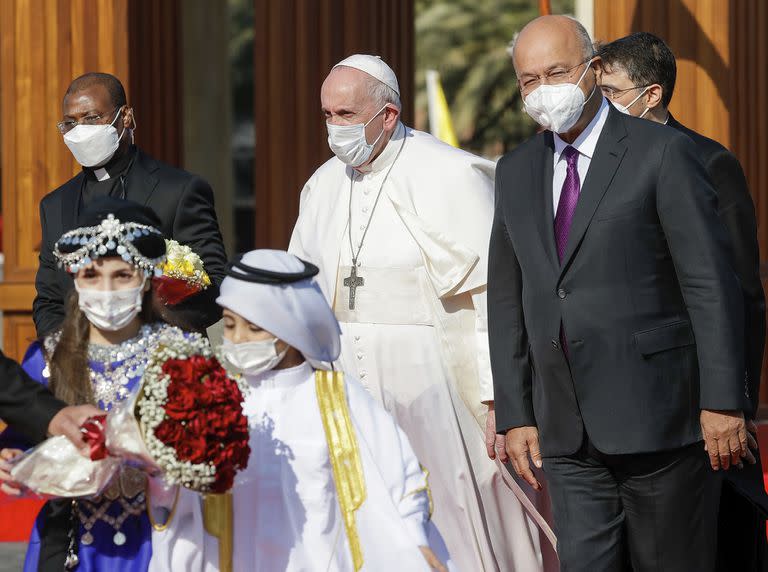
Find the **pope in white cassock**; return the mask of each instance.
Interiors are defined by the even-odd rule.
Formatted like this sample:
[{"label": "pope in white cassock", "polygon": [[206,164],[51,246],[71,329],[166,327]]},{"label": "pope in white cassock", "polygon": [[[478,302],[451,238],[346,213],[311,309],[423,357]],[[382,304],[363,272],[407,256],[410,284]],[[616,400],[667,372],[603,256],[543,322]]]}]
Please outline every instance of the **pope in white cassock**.
[{"label": "pope in white cassock", "polygon": [[[446,570],[428,546],[428,535],[440,538],[429,522],[431,502],[427,479],[405,435],[387,412],[354,380],[337,372],[313,368],[336,359],[340,351],[339,326],[313,277],[318,268],[282,251],[256,250],[229,265],[217,303],[224,308],[224,340],[221,350],[227,367],[243,374],[250,387],[245,403],[251,431],[249,467],[237,477],[233,491],[234,525],[233,572],[396,570],[400,572]],[[167,530],[154,532],[151,571],[179,570],[212,572],[219,569],[218,540],[205,532],[201,497],[183,489]],[[169,494],[153,494],[153,509],[171,505]],[[435,547],[445,558],[444,545]]]},{"label": "pope in white cassock", "polygon": [[487,337],[486,308],[487,253],[493,210],[493,163],[447,145],[428,134],[411,129],[400,122],[399,86],[393,70],[377,56],[354,55],[335,65],[322,86],[321,101],[326,118],[329,146],[335,155],[312,175],[301,192],[300,212],[288,250],[320,266],[320,284],[342,327],[342,370],[357,376],[369,392],[392,414],[408,436],[420,461],[429,471],[435,507],[433,518],[447,545],[453,567],[467,572],[500,570],[504,572],[552,569],[554,535],[535,507],[540,500],[534,491],[524,492],[500,461],[488,459],[483,429],[488,416],[490,434],[494,434],[493,399]]}]

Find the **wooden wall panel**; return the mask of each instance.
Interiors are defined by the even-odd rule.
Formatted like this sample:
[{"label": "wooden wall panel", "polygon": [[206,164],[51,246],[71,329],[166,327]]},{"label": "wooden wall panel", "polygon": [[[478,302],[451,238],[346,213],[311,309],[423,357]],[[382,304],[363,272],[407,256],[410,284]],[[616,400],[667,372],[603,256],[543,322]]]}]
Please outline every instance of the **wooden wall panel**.
[{"label": "wooden wall panel", "polygon": [[327,136],[320,108],[320,86],[333,65],[352,53],[368,53],[380,55],[393,67],[399,79],[406,123],[413,117],[413,29],[414,23],[413,0],[280,0],[255,0],[255,114],[256,134],[255,181],[256,207],[256,247],[286,248],[298,211],[299,194],[304,183],[316,168],[331,156],[326,143]]},{"label": "wooden wall panel", "polygon": [[[768,193],[768,108],[768,3],[763,0],[743,0],[727,2],[723,0],[594,0],[595,39],[609,41],[636,31],[647,31],[658,35],[665,40],[676,55],[678,66],[677,84],[670,108],[673,114],[685,125],[724,144],[737,155],[745,171],[757,212],[764,287],[768,287]],[[768,407],[768,354],[763,367],[761,402]]]},{"label": "wooden wall panel", "polygon": [[64,144],[56,126],[61,117],[61,100],[71,80],[85,71],[100,69],[114,73],[125,80],[130,79],[127,64],[127,34],[115,32],[125,29],[128,0],[3,0],[0,4],[0,115],[1,169],[4,264],[4,283],[0,283],[0,310],[13,311],[4,315],[5,344],[13,358],[21,358],[21,342],[31,330],[30,307],[19,308],[20,301],[31,301],[34,295],[34,278],[41,235],[38,218],[38,204],[42,197],[75,174],[79,168]]},{"label": "wooden wall panel", "polygon": [[[133,106],[137,123],[135,134],[137,144],[155,158],[176,166],[181,166],[183,159],[182,127],[183,105],[181,85],[181,0],[129,0],[128,5],[128,24],[122,28],[128,31],[128,49],[126,57],[130,71],[130,81],[125,84],[129,94],[129,103]],[[212,121],[216,118],[203,118],[202,121]],[[204,43],[205,37],[197,40]]]}]

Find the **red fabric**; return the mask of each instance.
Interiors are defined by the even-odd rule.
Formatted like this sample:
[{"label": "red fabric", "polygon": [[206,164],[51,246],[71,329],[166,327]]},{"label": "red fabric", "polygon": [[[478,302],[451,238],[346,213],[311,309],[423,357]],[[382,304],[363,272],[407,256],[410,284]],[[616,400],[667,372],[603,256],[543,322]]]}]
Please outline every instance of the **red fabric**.
[{"label": "red fabric", "polygon": [[166,306],[173,306],[183,301],[187,298],[201,291],[201,287],[197,285],[191,284],[181,279],[174,278],[164,275],[153,278],[153,288],[155,293]]},{"label": "red fabric", "polygon": [[29,538],[35,519],[45,501],[41,500],[25,499],[12,499],[1,493],[0,494],[0,542],[26,542]]}]

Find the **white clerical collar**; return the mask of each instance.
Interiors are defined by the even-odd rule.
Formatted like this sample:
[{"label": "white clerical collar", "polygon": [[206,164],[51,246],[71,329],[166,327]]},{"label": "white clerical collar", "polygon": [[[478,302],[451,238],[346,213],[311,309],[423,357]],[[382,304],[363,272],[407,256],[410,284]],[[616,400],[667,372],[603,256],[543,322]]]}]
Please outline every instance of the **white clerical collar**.
[{"label": "white clerical collar", "polygon": [[293,367],[282,369],[273,369],[255,376],[244,376],[249,385],[254,388],[258,387],[279,389],[284,388],[292,388],[306,382],[313,375],[313,368],[306,360],[300,364]]},{"label": "white clerical collar", "polygon": [[110,175],[105,168],[101,167],[102,168],[97,168],[93,169],[93,172],[95,176],[98,181],[102,181],[106,180],[110,178]]},{"label": "white clerical collar", "polygon": [[378,157],[368,165],[361,170],[363,174],[374,173],[380,172],[390,166],[397,156],[401,145],[402,140],[406,134],[406,130],[402,122],[399,121],[389,141]]},{"label": "white clerical collar", "polygon": [[558,134],[554,134],[555,156],[556,163],[559,160],[565,148],[569,145],[573,147],[581,154],[591,159],[594,153],[598,140],[608,116],[610,107],[606,99],[603,97],[600,108],[587,126],[572,143],[568,143],[562,140]]}]

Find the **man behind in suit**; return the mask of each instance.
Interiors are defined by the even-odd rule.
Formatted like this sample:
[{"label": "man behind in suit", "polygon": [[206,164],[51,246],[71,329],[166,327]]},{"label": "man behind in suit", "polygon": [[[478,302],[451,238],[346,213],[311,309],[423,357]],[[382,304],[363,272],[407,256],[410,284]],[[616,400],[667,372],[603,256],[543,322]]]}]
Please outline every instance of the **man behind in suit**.
[{"label": "man behind in suit", "polygon": [[[755,210],[741,166],[736,156],[719,143],[683,126],[668,111],[676,80],[676,64],[674,55],[661,38],[647,32],[638,32],[604,45],[598,50],[601,57],[599,79],[603,94],[621,111],[678,129],[690,137],[696,145],[700,157],[717,193],[719,214],[727,229],[730,241],[733,267],[740,281],[745,308],[745,379],[750,401],[746,414],[748,431],[756,433],[755,417],[759,403],[759,389],[766,330],[765,299],[760,276],[760,264]],[[768,564],[764,514],[768,507],[768,498],[764,490],[762,469],[759,456],[753,464],[746,463],[744,470],[729,470],[725,475],[721,497],[718,540],[718,570],[762,570]]]},{"label": "man behind in suit", "polygon": [[748,448],[744,419],[743,307],[738,283],[729,265],[726,234],[716,210],[716,197],[690,139],[675,130],[621,114],[602,97],[595,81],[597,63],[589,36],[579,23],[567,17],[548,16],[536,19],[522,30],[513,49],[513,62],[527,112],[546,129],[501,159],[496,170],[496,210],[490,240],[488,295],[490,348],[495,393],[497,432],[506,434],[506,449],[518,474],[534,486],[539,486],[528,461],[544,467],[549,485],[563,571],[686,570],[701,572],[714,569],[719,481],[717,471],[741,462]]},{"label": "man behind in suit", "polygon": [[[68,406],[53,395],[48,388],[29,377],[19,364],[7,357],[0,350],[0,418],[11,428],[19,433],[31,443],[36,444],[42,442],[46,437],[54,435],[65,435],[75,444],[88,450],[79,427],[88,417],[104,413],[92,405]],[[0,472],[6,470],[4,459],[0,459]]]},{"label": "man behind in suit", "polygon": [[52,252],[53,243],[66,231],[74,227],[78,212],[97,197],[107,195],[129,199],[152,208],[161,220],[164,235],[190,247],[200,256],[213,283],[211,287],[175,309],[187,328],[202,330],[220,318],[220,310],[215,303],[219,284],[223,278],[227,259],[215,211],[213,190],[206,181],[192,174],[157,161],[133,145],[133,132],[136,127],[134,110],[128,106],[124,88],[116,77],[105,73],[88,73],[72,81],[63,99],[63,117],[58,126],[65,143],[83,169],[80,173],[44,197],[40,206],[40,220],[43,236],[36,282],[37,295],[33,307],[33,315],[38,335],[44,335],[58,329],[64,317],[64,299],[73,286],[72,278],[57,267]]}]

